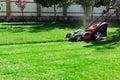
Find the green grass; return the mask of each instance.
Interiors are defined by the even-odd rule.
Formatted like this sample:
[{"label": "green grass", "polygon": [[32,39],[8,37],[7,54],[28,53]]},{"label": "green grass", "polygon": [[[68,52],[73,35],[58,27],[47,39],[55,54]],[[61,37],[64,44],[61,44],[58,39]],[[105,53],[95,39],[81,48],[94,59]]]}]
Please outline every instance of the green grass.
[{"label": "green grass", "polygon": [[108,36],[103,39],[104,40],[98,41],[86,41],[74,42],[70,42],[65,38],[65,34],[68,32],[72,32],[77,29],[80,28],[84,28],[78,23],[47,23],[41,22],[43,23],[25,23],[23,26],[22,23],[0,23],[0,76],[0,80],[120,80],[120,70],[119,72],[120,66],[120,28],[114,24],[110,24],[110,26],[108,29]]}]

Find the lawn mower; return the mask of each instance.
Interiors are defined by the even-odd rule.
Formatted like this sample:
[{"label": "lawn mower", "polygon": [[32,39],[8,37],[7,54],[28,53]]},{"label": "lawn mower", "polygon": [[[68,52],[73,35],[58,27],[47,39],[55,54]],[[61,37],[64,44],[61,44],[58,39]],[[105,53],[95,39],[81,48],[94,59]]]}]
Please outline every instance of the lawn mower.
[{"label": "lawn mower", "polygon": [[103,36],[104,37],[107,36],[107,29],[108,25],[107,21],[109,17],[111,17],[115,12],[116,14],[115,10],[114,12],[110,14],[110,16],[104,19],[100,22],[98,23],[94,23],[97,21],[98,21],[99,18],[103,17],[106,12],[106,10],[103,10],[102,14],[97,18],[89,25],[88,24],[88,28],[87,26],[84,30],[81,29],[75,30],[73,34],[72,33],[68,33],[66,34],[66,38],[70,39],[68,40],[70,41],[74,41],[89,40],[101,40]]}]

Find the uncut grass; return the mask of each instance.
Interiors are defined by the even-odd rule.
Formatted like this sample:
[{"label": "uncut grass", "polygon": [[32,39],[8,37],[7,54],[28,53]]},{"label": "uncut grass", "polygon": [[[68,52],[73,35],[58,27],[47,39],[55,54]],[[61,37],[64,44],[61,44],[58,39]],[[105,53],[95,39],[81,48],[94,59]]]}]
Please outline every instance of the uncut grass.
[{"label": "uncut grass", "polygon": [[[119,55],[120,49],[120,37],[119,32],[120,34],[120,29],[118,28],[109,28],[108,31],[108,37],[107,37],[100,41],[87,41],[75,42],[71,42],[65,41],[68,39],[64,38],[64,37],[67,32],[71,32],[75,29],[78,28],[54,28],[50,30],[46,31],[30,32],[28,27],[23,29],[25,30],[21,32],[16,32],[5,30],[7,29],[2,29],[0,33],[4,35],[1,35],[3,40],[0,44],[0,79],[6,80],[15,79],[20,80],[24,79],[31,80],[29,79],[49,80],[56,80],[54,79],[61,80],[119,80],[120,78],[119,76],[120,72],[119,70],[120,66],[119,67],[120,61],[120,53]],[[44,34],[48,34],[49,38],[47,38]],[[52,36],[54,35],[60,35],[58,36]],[[40,37],[42,36],[42,35],[46,37]],[[36,39],[36,35],[38,35],[37,37]],[[15,45],[11,45],[11,43],[13,44]],[[29,25],[24,25],[27,26]],[[29,43],[31,42],[32,44]],[[15,44],[18,43],[20,44]]]}]

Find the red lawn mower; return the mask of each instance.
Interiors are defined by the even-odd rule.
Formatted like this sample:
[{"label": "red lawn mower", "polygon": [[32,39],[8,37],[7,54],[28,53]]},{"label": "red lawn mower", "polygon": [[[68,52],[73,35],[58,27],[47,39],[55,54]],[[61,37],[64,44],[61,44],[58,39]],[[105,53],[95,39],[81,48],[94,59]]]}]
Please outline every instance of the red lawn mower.
[{"label": "red lawn mower", "polygon": [[[102,14],[95,20],[86,28],[83,30],[81,29],[74,31],[73,35],[72,33],[67,33],[66,35],[66,39],[67,37],[70,41],[74,41],[89,40],[101,40],[103,36],[104,37],[107,36],[107,29],[108,25],[107,20],[109,18],[106,18],[100,22],[99,23],[95,23],[99,18],[103,17],[106,12],[107,11],[103,10]],[[112,13],[111,14],[109,17],[110,17],[115,13],[117,13],[115,11]]]}]

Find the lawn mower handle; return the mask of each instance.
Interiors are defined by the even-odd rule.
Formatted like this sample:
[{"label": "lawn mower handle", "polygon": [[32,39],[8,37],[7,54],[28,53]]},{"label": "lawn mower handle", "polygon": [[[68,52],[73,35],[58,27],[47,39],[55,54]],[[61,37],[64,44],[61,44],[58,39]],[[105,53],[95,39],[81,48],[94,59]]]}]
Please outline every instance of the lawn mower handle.
[{"label": "lawn mower handle", "polygon": [[90,24],[85,28],[88,28],[89,27],[94,23],[100,18],[103,17],[103,16],[106,12],[106,10],[103,10],[101,15],[97,18]]},{"label": "lawn mower handle", "polygon": [[103,22],[106,22],[108,19],[109,18],[114,14],[117,12],[115,11],[112,13],[107,17],[105,17],[107,18],[103,20]]}]

